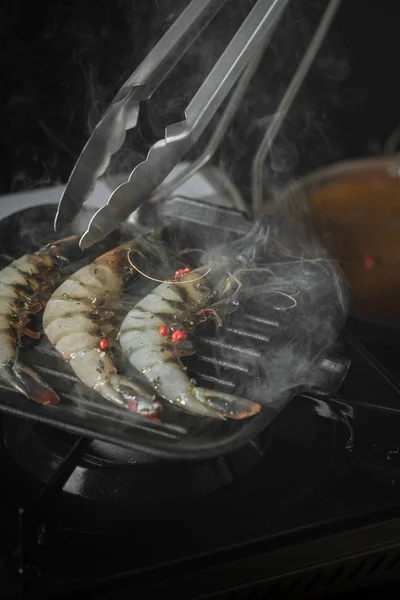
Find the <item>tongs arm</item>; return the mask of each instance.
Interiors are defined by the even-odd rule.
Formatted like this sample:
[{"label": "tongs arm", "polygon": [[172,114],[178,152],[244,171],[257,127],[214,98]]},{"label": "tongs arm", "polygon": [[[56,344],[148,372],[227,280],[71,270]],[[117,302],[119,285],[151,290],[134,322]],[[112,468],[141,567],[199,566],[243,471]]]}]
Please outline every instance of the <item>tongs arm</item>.
[{"label": "tongs arm", "polygon": [[195,40],[203,29],[227,0],[192,0],[191,2],[120,89],[93,132],[85,146],[72,172],[60,201],[55,221],[56,232],[71,222],[93,190],[97,180],[107,169],[111,156],[119,150],[124,142],[127,130],[136,127],[141,102],[149,99],[181,57]]},{"label": "tongs arm", "polygon": [[243,70],[274,30],[278,20],[281,16],[288,0],[258,0],[255,5],[206,79],[197,92],[185,111],[185,120],[167,127],[164,139],[157,142],[152,146],[145,161],[136,166],[128,180],[117,188],[111,195],[108,203],[97,211],[90,222],[87,230],[80,241],[82,249],[87,248],[103,238],[120,225],[121,221],[125,219],[151,197],[153,193],[199,138],[237,80]]}]

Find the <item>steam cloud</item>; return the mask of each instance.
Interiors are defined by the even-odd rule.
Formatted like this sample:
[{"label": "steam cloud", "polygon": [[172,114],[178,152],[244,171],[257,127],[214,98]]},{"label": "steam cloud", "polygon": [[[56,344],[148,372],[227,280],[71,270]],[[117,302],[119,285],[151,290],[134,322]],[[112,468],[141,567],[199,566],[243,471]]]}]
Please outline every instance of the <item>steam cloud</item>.
[{"label": "steam cloud", "polygon": [[[265,405],[286,402],[288,393],[303,388],[324,388],[323,374],[318,365],[323,358],[329,355],[347,315],[348,309],[348,291],[338,270],[307,221],[305,207],[300,205],[288,211],[288,203],[280,204],[279,199],[246,237],[236,242],[218,245],[208,252],[207,259],[215,263],[227,257],[234,257],[229,267],[243,286],[243,292],[238,296],[239,310],[228,317],[228,327],[244,320],[245,326],[269,337],[269,341],[261,345],[256,336],[253,345],[247,337],[242,342],[247,349],[252,348],[256,351],[252,354],[243,353],[240,358],[241,367],[254,377],[238,377],[235,393],[258,399]],[[218,358],[232,360],[229,349],[225,357],[218,348]]]}]

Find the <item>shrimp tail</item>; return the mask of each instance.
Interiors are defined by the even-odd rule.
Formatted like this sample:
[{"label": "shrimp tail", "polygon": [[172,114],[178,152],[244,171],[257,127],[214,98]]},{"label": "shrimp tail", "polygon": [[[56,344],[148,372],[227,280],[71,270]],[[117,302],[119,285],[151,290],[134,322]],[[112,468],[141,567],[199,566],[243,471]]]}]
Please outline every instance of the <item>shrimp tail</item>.
[{"label": "shrimp tail", "polygon": [[214,390],[198,387],[193,390],[197,400],[203,404],[208,406],[214,411],[223,419],[229,419],[240,420],[248,418],[260,412],[261,408],[259,404],[252,401],[229,394]]},{"label": "shrimp tail", "polygon": [[60,398],[48,384],[34,371],[29,367],[18,361],[16,361],[0,367],[0,378],[13,389],[40,404],[55,405],[60,402]]},{"label": "shrimp tail", "polygon": [[204,417],[212,418],[217,419],[226,420],[225,416],[221,414],[212,407],[209,404],[203,397],[199,397],[197,393],[198,388],[194,388],[191,392],[182,394],[181,397],[174,401],[169,401],[174,405],[178,406],[182,408],[190,413]]},{"label": "shrimp tail", "polygon": [[116,373],[106,381],[103,382],[95,388],[101,395],[116,404],[127,408],[131,411],[146,417],[152,417],[159,413],[163,408],[161,403],[156,400],[155,396],[150,394],[140,383]]}]

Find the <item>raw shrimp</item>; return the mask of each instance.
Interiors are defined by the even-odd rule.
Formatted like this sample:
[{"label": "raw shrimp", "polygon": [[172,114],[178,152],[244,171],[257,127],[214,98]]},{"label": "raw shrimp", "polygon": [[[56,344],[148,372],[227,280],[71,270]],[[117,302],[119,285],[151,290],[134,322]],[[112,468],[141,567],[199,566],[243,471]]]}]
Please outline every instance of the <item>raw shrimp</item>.
[{"label": "raw shrimp", "polygon": [[122,349],[131,363],[138,371],[142,372],[161,396],[169,402],[195,414],[222,419],[242,419],[257,414],[261,408],[257,403],[228,394],[196,386],[194,381],[189,378],[178,357],[193,353],[185,340],[187,332],[191,330],[212,312],[208,308],[217,295],[216,290],[203,279],[199,279],[199,273],[205,271],[203,266],[200,270],[185,274],[175,283],[163,283],[135,305],[126,316],[121,327],[119,337]]},{"label": "raw shrimp", "polygon": [[137,242],[130,242],[111,250],[75,273],[56,290],[48,302],[43,317],[44,330],[49,340],[86,386],[96,391],[105,399],[145,416],[153,416],[161,410],[162,406],[140,383],[119,374],[109,352],[109,346],[114,342],[115,321],[117,316],[116,309],[122,293],[125,277],[131,270],[127,257],[128,249],[141,244]]},{"label": "raw shrimp", "polygon": [[0,271],[0,378],[14,389],[37,402],[43,404],[55,404],[59,403],[59,397],[37,373],[18,360],[18,346],[21,336],[25,334],[37,339],[41,335],[26,328],[33,315],[40,311],[60,281],[62,266],[69,252],[75,249],[79,250],[78,243],[79,236],[72,236],[47,245],[35,253],[24,255]]}]

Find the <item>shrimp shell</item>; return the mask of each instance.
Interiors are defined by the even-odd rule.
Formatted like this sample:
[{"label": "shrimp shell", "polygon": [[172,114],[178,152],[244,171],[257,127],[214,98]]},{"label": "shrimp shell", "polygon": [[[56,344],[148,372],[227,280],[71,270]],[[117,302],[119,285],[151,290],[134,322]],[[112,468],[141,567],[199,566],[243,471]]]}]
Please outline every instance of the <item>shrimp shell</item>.
[{"label": "shrimp shell", "polygon": [[154,394],[149,394],[140,383],[117,373],[117,369],[108,350],[101,350],[101,340],[105,339],[111,345],[116,332],[114,322],[118,317],[119,310],[118,305],[123,289],[124,275],[131,270],[127,258],[127,252],[136,242],[129,242],[108,252],[75,273],[54,292],[47,304],[43,318],[44,330],[49,340],[82,382],[108,400],[145,416],[153,416],[161,410],[161,404],[154,399]]},{"label": "shrimp shell", "polygon": [[41,310],[60,280],[60,262],[63,258],[63,253],[72,246],[78,247],[78,236],[72,236],[45,246],[35,253],[22,256],[0,271],[0,378],[13,388],[26,396],[41,404],[56,404],[60,401],[58,396],[38,374],[18,360],[18,346],[21,337],[26,334],[36,338],[40,335],[30,331],[26,327],[32,316]]},{"label": "shrimp shell", "polygon": [[126,316],[122,324],[119,337],[122,349],[133,366],[143,373],[160,395],[169,402],[195,414],[222,419],[243,419],[259,413],[261,406],[254,402],[228,394],[196,386],[194,381],[189,378],[178,356],[187,353],[187,344],[174,343],[171,336],[164,336],[159,333],[160,326],[167,325],[171,332],[182,329],[191,330],[202,320],[203,311],[208,308],[210,299],[214,297],[214,292],[205,280],[190,282],[196,272],[192,270],[191,274],[183,276],[178,284],[161,284],[132,308]]}]

